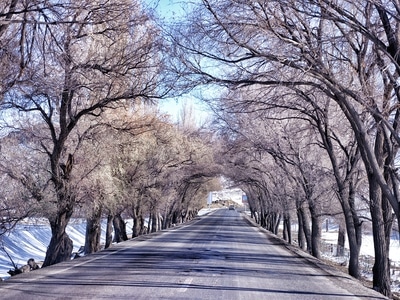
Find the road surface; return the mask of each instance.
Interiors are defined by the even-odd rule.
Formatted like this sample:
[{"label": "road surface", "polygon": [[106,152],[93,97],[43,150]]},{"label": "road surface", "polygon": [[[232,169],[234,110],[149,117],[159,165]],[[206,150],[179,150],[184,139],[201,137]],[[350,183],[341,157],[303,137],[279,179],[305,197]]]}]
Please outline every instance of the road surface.
[{"label": "road surface", "polygon": [[310,257],[296,254],[288,250],[282,242],[249,223],[241,214],[234,210],[221,209],[199,218],[189,224],[115,245],[110,249],[69,262],[60,264],[29,273],[18,275],[0,284],[0,299],[7,299],[200,299],[230,299],[297,299],[386,299],[381,295],[364,287],[356,281],[339,272],[331,273],[316,266]]}]

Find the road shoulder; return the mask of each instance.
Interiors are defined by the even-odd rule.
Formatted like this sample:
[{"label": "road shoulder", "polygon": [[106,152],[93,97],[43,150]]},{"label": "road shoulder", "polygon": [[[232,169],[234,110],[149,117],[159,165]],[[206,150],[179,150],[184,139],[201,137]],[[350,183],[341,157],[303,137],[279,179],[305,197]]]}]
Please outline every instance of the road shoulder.
[{"label": "road shoulder", "polygon": [[[291,252],[307,261],[308,262],[313,265],[324,271],[326,274],[330,276],[331,280],[337,280],[340,287],[350,291],[356,294],[368,294],[371,298],[376,299],[389,299],[369,287],[365,286],[363,282],[352,277],[348,274],[343,272],[336,267],[327,263],[322,260],[316,258],[294,245],[290,244],[286,241],[263,228],[258,224],[251,218],[246,214],[242,212],[241,214],[244,219],[252,226],[257,227],[259,231],[266,235],[268,238],[273,240],[281,245]],[[357,291],[353,290],[357,286]]]}]

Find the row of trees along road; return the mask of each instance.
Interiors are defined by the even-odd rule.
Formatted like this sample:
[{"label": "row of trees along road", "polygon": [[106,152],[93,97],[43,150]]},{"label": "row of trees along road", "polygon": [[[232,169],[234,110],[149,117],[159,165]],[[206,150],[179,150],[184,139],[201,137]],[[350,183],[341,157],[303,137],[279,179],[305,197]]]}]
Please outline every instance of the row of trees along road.
[{"label": "row of trees along road", "polygon": [[[372,225],[375,249],[375,263],[373,269],[373,287],[384,295],[391,296],[388,252],[393,221],[398,224],[400,216],[398,178],[399,120],[400,31],[399,2],[390,0],[328,1],[279,0],[269,1],[202,0],[194,4],[194,13],[188,15],[186,21],[174,26],[170,37],[176,59],[173,70],[182,75],[181,88],[190,89],[192,83],[202,83],[218,93],[203,93],[204,97],[220,116],[220,126],[226,137],[224,150],[227,175],[237,179],[250,196],[250,205],[265,226],[270,226],[279,212],[288,223],[289,216],[283,213],[289,208],[296,209],[305,236],[306,246],[317,257],[321,215],[331,212],[341,213],[345,225],[350,248],[349,273],[355,277],[359,276],[358,259],[361,242],[361,217],[367,217],[360,210],[362,202],[368,207]],[[325,200],[336,198],[340,206],[336,207]],[[308,229],[307,208],[313,225]]]},{"label": "row of trees along road", "polygon": [[[21,219],[30,216],[46,217],[49,221],[52,233],[44,263],[45,267],[71,258],[72,242],[65,230],[73,214],[87,217],[86,253],[97,251],[100,246],[100,219],[108,217],[106,247],[111,244],[112,228],[115,242],[128,239],[123,218],[128,216],[134,219],[133,236],[153,231],[193,218],[209,191],[218,188],[218,182],[212,179],[217,172],[213,166],[210,148],[211,135],[204,130],[190,128],[188,124],[177,127],[151,106],[152,102],[169,95],[171,79],[165,71],[163,44],[160,30],[138,1],[90,1],[86,0],[42,1],[7,0],[0,3],[0,61],[1,157],[0,162],[2,235]],[[143,219],[147,217],[151,218],[147,230]]]}]

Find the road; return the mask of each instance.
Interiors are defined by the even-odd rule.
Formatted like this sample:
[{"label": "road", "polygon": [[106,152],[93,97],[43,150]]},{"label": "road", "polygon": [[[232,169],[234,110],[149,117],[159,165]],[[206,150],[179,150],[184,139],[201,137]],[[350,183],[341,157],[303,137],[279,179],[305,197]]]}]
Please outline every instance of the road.
[{"label": "road", "polygon": [[37,271],[16,276],[0,284],[0,299],[7,299],[200,299],[252,299],[386,299],[381,295],[364,287],[356,281],[342,273],[329,272],[316,266],[310,257],[297,254],[288,250],[280,240],[270,236],[264,231],[250,224],[238,211],[222,209],[198,218],[186,225],[179,226],[169,230],[135,239],[115,245],[110,249],[69,262],[41,269]]}]

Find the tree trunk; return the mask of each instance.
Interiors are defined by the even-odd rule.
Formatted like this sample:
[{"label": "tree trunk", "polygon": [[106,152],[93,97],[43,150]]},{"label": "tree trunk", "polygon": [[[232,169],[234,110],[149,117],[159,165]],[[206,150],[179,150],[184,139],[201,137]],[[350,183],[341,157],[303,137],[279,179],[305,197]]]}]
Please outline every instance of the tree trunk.
[{"label": "tree trunk", "polygon": [[264,228],[268,227],[267,226],[266,213],[266,211],[263,199],[260,196],[259,199],[259,205],[260,207],[259,212],[259,216],[260,226]]},{"label": "tree trunk", "polygon": [[260,224],[261,227],[265,228],[267,227],[266,220],[266,216],[264,212],[262,211],[261,210],[259,218]]},{"label": "tree trunk", "polygon": [[57,263],[70,260],[72,255],[73,247],[73,243],[66,232],[66,228],[69,222],[70,218],[72,214],[72,210],[65,209],[64,212],[58,212],[56,218],[50,220],[49,219],[52,233],[52,236],[47,250],[45,259],[43,265],[43,267],[49,266]]},{"label": "tree trunk", "polygon": [[[304,232],[304,236],[306,243],[305,247],[306,247],[307,252],[312,253],[312,247],[311,249],[312,243],[312,239],[311,232],[310,223],[308,215],[304,206],[304,202],[302,202],[301,206],[300,204],[299,212],[301,216],[302,222],[302,226],[301,230]],[[300,232],[300,227],[299,230]]]},{"label": "tree trunk", "polygon": [[300,209],[297,210],[298,226],[298,242],[299,248],[303,249],[301,250],[306,250],[306,246],[307,246],[304,232],[303,227],[303,220],[301,212],[300,214]]},{"label": "tree trunk", "polygon": [[132,216],[133,220],[132,233],[132,238],[139,236],[141,233],[141,228],[140,215],[141,213],[140,206],[137,206],[132,208]]},{"label": "tree trunk", "polygon": [[256,212],[253,208],[249,207],[250,212],[251,214],[251,218],[253,218],[257,224],[259,224],[259,220]]},{"label": "tree trunk", "polygon": [[350,275],[358,279],[360,275],[359,270],[359,257],[362,240],[361,233],[362,235],[362,230],[361,223],[359,219],[355,205],[355,196],[353,186],[351,182],[347,188],[348,192],[346,193],[343,185],[340,186],[340,199],[346,227],[341,224],[339,226],[339,230],[337,252],[337,256],[343,256],[345,247],[345,232],[347,232],[347,236],[349,244],[349,249],[350,253],[348,269],[349,275]]},{"label": "tree trunk", "polygon": [[100,250],[101,227],[101,220],[102,210],[101,206],[99,206],[94,208],[91,216],[87,218],[86,228],[85,243],[84,249],[85,253],[86,254],[90,254],[96,252]]},{"label": "tree trunk", "polygon": [[361,240],[357,237],[362,235],[361,234],[361,224],[355,224],[355,228],[353,229],[347,234],[349,242],[349,247],[350,253],[348,270],[349,274],[350,275],[356,278],[360,278],[359,263],[359,257],[361,245]]},{"label": "tree trunk", "polygon": [[152,219],[151,232],[155,232],[157,231],[158,221],[158,217],[156,212],[153,212],[152,217]]},{"label": "tree trunk", "polygon": [[277,214],[277,218],[275,219],[277,219],[275,223],[274,230],[274,234],[277,235],[278,235],[279,231],[279,227],[281,220],[281,216],[282,218],[281,214]]},{"label": "tree trunk", "polygon": [[119,213],[115,215],[114,216],[113,220],[114,234],[114,239],[113,241],[117,243],[128,240],[127,234],[126,231],[126,225],[120,214]]},{"label": "tree trunk", "polygon": [[[359,256],[362,243],[362,221],[361,223],[357,214],[357,210],[355,200],[355,194],[354,181],[352,180],[349,185],[349,196],[347,200],[348,202],[349,208],[346,207],[347,211],[345,213],[346,229],[349,242],[350,255],[349,264],[348,270],[350,275],[358,279],[360,275],[359,266]],[[344,202],[345,207],[348,203]]]},{"label": "tree trunk", "polygon": [[321,236],[322,228],[322,224],[321,219],[314,203],[310,203],[309,205],[309,209],[311,216],[311,253],[314,257],[319,258],[321,257],[320,252]]},{"label": "tree trunk", "polygon": [[372,222],[375,260],[373,268],[373,289],[388,297],[391,297],[390,274],[390,266],[388,254],[388,248],[385,236],[385,229],[384,218],[382,208],[382,194],[379,185],[373,178],[372,174],[368,174],[370,194],[370,207]]},{"label": "tree trunk", "polygon": [[46,254],[45,261],[44,259],[43,267],[49,266],[61,262],[66,261],[71,259],[73,248],[73,243],[66,232],[66,228],[69,222],[74,210],[75,199],[68,185],[69,178],[73,167],[73,156],[70,154],[67,162],[62,169],[62,175],[59,165],[60,159],[58,151],[63,147],[56,147],[51,158],[51,169],[53,174],[52,181],[54,183],[57,200],[57,210],[54,217],[49,218],[52,235]]},{"label": "tree trunk", "polygon": [[139,234],[140,235],[146,234],[147,230],[146,232],[145,220],[143,216],[141,215],[137,218],[139,218],[140,229]]},{"label": "tree trunk", "polygon": [[338,236],[337,245],[336,256],[340,257],[344,256],[345,238],[346,230],[342,223],[339,224]]},{"label": "tree trunk", "polygon": [[151,212],[150,213],[148,220],[148,224],[146,232],[146,234],[149,234],[151,232],[152,222],[153,216]]},{"label": "tree trunk", "polygon": [[161,231],[163,228],[164,217],[160,214],[159,213],[157,220],[158,218],[158,222],[157,231]]},{"label": "tree trunk", "polygon": [[170,219],[171,219],[169,215],[167,214],[165,214],[162,222],[162,226],[161,229],[166,229],[170,227]]},{"label": "tree trunk", "polygon": [[163,229],[164,229],[168,228],[172,226],[174,222],[174,214],[175,210],[174,209],[176,205],[176,203],[175,203],[171,205],[166,211],[163,223]]},{"label": "tree trunk", "polygon": [[269,231],[273,233],[274,223],[274,217],[272,213],[268,212],[266,212],[265,215],[265,228]]},{"label": "tree trunk", "polygon": [[172,224],[178,224],[179,222],[179,214],[177,210],[175,210],[172,215]]},{"label": "tree trunk", "polygon": [[112,242],[113,223],[114,216],[111,214],[109,214],[107,218],[106,236],[105,243],[105,249],[109,248],[111,246]]},{"label": "tree trunk", "polygon": [[254,202],[255,196],[254,198],[253,193],[248,193],[248,206],[250,213],[250,217],[253,218],[256,223],[259,224],[258,221],[258,217],[256,211],[257,211],[256,206],[257,206]]},{"label": "tree trunk", "polygon": [[140,231],[140,227],[139,218],[137,216],[133,216],[133,220],[132,233],[132,238],[139,236]]},{"label": "tree trunk", "polygon": [[345,232],[347,232],[347,236],[349,244],[349,249],[350,253],[348,269],[349,275],[350,275],[358,279],[360,275],[359,270],[359,258],[360,250],[362,242],[362,230],[361,223],[357,214],[357,211],[355,203],[355,195],[352,181],[350,180],[346,188],[342,183],[338,184],[339,188],[339,198],[344,216],[345,228],[341,223],[339,226],[339,230],[337,252],[337,256],[343,256],[345,247]]},{"label": "tree trunk", "polygon": [[187,215],[187,211],[186,209],[182,209],[180,213],[179,224],[180,222],[180,224],[185,222]]},{"label": "tree trunk", "polygon": [[[386,237],[385,218],[385,214],[384,210],[388,208],[386,205],[386,200],[383,194],[383,190],[374,176],[378,176],[371,171],[367,173],[368,177],[370,196],[370,210],[371,214],[374,243],[375,260],[373,268],[373,288],[377,291],[390,298],[391,296],[390,268],[389,253],[389,246]],[[374,153],[379,166],[383,171],[385,163],[384,161],[385,151],[384,130],[381,126],[377,126],[377,131],[375,139]]]},{"label": "tree trunk", "polygon": [[283,237],[287,242],[291,244],[292,243],[291,228],[291,223],[290,214],[286,213],[284,214],[283,227]]},{"label": "tree trunk", "polygon": [[188,214],[188,218],[187,221],[193,220],[195,216],[195,212],[191,209],[190,209]]},{"label": "tree trunk", "polygon": [[[388,297],[392,296],[391,295],[390,278],[390,264],[387,249],[388,248],[387,243],[385,236],[385,226],[383,222],[383,216],[381,206],[381,200],[375,198],[371,207],[371,212],[374,242],[375,260],[373,268],[373,288],[377,291]],[[380,197],[380,195],[374,195]]]}]

